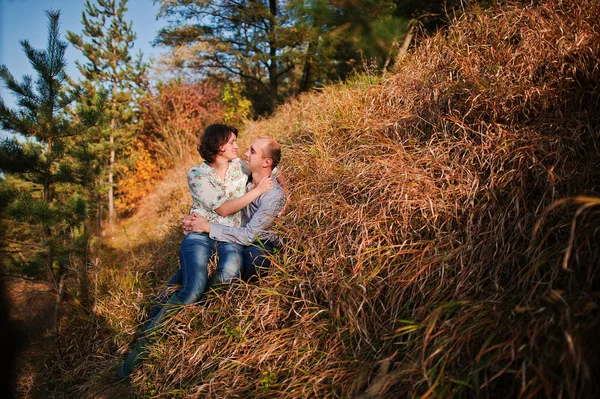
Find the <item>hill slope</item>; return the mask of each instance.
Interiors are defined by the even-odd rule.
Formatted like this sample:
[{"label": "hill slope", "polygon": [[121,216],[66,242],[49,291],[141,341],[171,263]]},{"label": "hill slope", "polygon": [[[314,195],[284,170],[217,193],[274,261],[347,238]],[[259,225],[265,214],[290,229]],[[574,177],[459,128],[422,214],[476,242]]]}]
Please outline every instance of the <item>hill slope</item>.
[{"label": "hill slope", "polygon": [[[395,72],[382,78],[360,76],[344,85],[328,87],[282,106],[272,118],[246,127],[244,137],[273,136],[284,143],[283,168],[289,180],[290,203],[279,227],[287,246],[275,260],[274,272],[258,285],[235,285],[181,311],[152,348],[151,355],[127,387],[115,381],[114,391],[142,397],[261,397],[284,398],[317,397],[591,397],[600,394],[597,344],[600,250],[598,237],[600,181],[600,0],[566,2],[550,0],[469,12],[446,31],[424,41],[415,52],[400,60]],[[137,234],[117,235],[113,241],[130,243],[105,252],[96,271],[97,300],[93,315],[72,311],[64,323],[62,374],[57,372],[56,390],[83,397],[99,397],[111,379],[93,376],[123,359],[163,282],[177,268],[178,218],[187,206],[179,200],[185,197],[184,168],[178,171],[182,184],[168,183],[157,192],[158,213],[148,211],[127,223]],[[137,228],[142,217],[147,229]]]}]

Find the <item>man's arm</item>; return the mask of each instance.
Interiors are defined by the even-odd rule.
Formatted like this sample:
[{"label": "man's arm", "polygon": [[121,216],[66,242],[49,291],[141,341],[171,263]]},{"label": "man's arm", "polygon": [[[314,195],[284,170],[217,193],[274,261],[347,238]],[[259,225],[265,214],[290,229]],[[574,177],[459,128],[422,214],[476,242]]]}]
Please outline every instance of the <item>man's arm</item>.
[{"label": "man's arm", "polygon": [[194,218],[189,222],[184,222],[184,231],[208,232],[211,238],[220,241],[237,243],[244,245],[249,245],[258,240],[266,240],[271,235],[269,229],[274,220],[285,204],[285,195],[282,189],[272,189],[261,196],[259,207],[245,227],[233,227],[210,223],[205,219],[198,216]]}]

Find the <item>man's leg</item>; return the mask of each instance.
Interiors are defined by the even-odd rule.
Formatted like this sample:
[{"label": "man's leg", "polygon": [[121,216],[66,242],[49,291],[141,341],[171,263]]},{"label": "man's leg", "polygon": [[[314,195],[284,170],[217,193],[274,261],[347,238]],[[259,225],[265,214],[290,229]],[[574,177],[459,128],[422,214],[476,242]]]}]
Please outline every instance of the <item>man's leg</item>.
[{"label": "man's leg", "polygon": [[139,364],[143,357],[147,345],[167,314],[178,307],[196,302],[200,299],[206,288],[208,280],[208,272],[207,265],[215,251],[216,245],[215,241],[209,238],[207,233],[189,233],[184,239],[180,248],[180,269],[171,281],[180,280],[181,288],[173,294],[166,304],[157,306],[153,311],[152,315],[134,349],[119,369],[119,375],[123,378],[128,376]]},{"label": "man's leg", "polygon": [[271,264],[269,257],[276,252],[276,248],[270,243],[255,243],[245,248],[243,259],[242,280],[248,282],[257,281],[258,277],[263,277],[267,274]]}]

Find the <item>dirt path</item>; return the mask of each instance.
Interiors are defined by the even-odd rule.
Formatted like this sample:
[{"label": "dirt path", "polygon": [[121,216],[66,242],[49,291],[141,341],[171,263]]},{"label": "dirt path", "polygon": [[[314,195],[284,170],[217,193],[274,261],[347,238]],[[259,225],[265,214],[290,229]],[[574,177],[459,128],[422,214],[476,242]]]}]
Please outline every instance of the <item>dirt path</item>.
[{"label": "dirt path", "polygon": [[50,284],[21,278],[5,278],[5,285],[6,297],[8,301],[9,316],[13,323],[22,346],[17,363],[17,374],[16,393],[18,398],[27,398],[34,397],[41,364],[52,352],[53,347],[49,329],[52,324],[55,300],[56,296],[53,288]]}]

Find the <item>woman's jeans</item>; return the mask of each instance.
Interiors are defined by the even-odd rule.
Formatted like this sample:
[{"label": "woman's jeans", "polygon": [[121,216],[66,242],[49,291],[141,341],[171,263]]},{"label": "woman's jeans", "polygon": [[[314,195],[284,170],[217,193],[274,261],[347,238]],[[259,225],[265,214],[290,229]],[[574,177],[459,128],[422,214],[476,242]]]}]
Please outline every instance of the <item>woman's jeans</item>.
[{"label": "woman's jeans", "polygon": [[[192,232],[186,235],[180,247],[180,268],[168,282],[168,286],[177,284],[181,285],[180,289],[173,294],[185,305],[197,302],[208,288],[208,265],[213,255],[217,252],[217,259],[218,271],[210,283],[225,283],[239,277],[243,260],[244,246],[233,243],[216,241],[210,238],[208,234]],[[159,312],[162,305],[158,304],[151,313],[151,320]],[[166,297],[161,298],[160,302],[166,301]]]},{"label": "woman's jeans", "polygon": [[150,319],[146,325],[144,330],[134,349],[119,368],[119,376],[123,378],[129,376],[142,360],[146,351],[146,346],[152,339],[152,335],[162,323],[167,315],[181,305],[187,305],[198,301],[206,290],[208,283],[208,264],[213,255],[217,254],[218,273],[212,282],[219,283],[224,283],[240,276],[240,270],[243,260],[244,247],[240,245],[212,240],[206,233],[188,233],[180,246],[180,267],[168,284],[181,284],[180,288],[166,302],[166,295],[163,295],[164,299],[153,309]]}]

